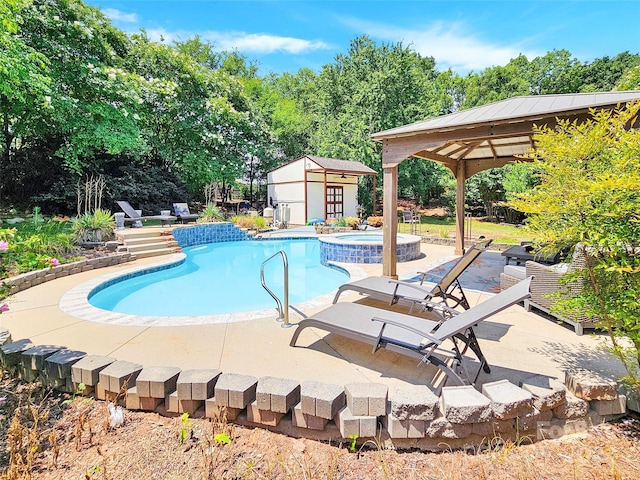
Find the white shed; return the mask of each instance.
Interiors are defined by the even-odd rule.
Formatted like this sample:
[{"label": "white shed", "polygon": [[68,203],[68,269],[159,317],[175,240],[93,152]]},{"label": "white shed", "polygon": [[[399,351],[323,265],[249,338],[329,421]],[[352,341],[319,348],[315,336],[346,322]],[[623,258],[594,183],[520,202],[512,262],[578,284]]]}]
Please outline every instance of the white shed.
[{"label": "white shed", "polygon": [[375,181],[376,171],[359,162],[312,156],[308,155],[299,158],[289,163],[267,173],[267,201],[270,206],[287,204],[290,210],[289,224],[305,225],[311,219],[324,219],[357,216],[357,199],[358,177],[362,175],[372,175],[374,179],[374,206],[375,204]]}]

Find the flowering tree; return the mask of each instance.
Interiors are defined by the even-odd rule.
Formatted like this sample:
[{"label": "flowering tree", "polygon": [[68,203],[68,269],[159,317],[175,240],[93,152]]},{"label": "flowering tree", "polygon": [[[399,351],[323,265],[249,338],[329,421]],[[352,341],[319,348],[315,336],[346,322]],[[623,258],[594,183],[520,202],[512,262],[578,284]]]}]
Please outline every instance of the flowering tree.
[{"label": "flowering tree", "polygon": [[536,151],[528,154],[541,173],[541,183],[512,202],[516,209],[528,214],[528,227],[534,231],[538,240],[556,247],[580,245],[589,261],[586,268],[575,273],[584,279],[583,294],[559,303],[564,309],[579,309],[598,321],[600,326],[608,332],[613,348],[613,352],[623,363],[628,374],[626,380],[633,386],[640,388],[639,368],[640,364],[640,226],[640,132],[637,115],[640,110],[640,101],[614,111],[592,111],[590,119],[583,123],[560,121],[555,129],[544,127],[535,130]]}]

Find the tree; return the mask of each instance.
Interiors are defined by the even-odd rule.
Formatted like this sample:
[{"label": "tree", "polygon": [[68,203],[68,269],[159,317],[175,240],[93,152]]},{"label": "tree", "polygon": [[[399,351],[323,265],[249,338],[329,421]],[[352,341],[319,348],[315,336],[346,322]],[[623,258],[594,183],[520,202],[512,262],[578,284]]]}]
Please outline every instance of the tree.
[{"label": "tree", "polygon": [[494,169],[485,170],[478,173],[466,180],[466,201],[472,210],[477,210],[480,206],[484,211],[484,215],[492,220],[495,216],[495,212],[494,208],[497,203],[505,200],[505,193],[503,184],[505,172],[502,168],[492,168]]},{"label": "tree", "polygon": [[[442,110],[440,91],[433,86],[436,77],[435,60],[431,57],[424,57],[400,43],[378,45],[368,37],[363,36],[352,40],[349,52],[345,55],[338,55],[334,64],[324,66],[317,79],[316,88],[317,95],[313,118],[314,124],[311,145],[318,155],[358,161],[381,172],[381,147],[369,137],[375,132],[434,116]],[[367,176],[361,180],[359,201],[371,211],[371,179]],[[400,164],[400,169],[409,168]]]},{"label": "tree", "polygon": [[[516,209],[528,214],[528,226],[536,235],[538,242],[548,244],[555,248],[577,245],[590,260],[585,268],[575,274],[585,281],[582,295],[559,302],[561,308],[582,310],[589,317],[599,320],[599,325],[607,330],[614,354],[623,362],[627,371],[627,379],[635,388],[640,388],[638,372],[640,360],[640,226],[640,133],[637,114],[640,110],[640,101],[615,111],[592,111],[592,118],[582,124],[560,121],[556,129],[541,126],[535,130],[536,151],[528,154],[541,174],[541,183],[512,202]],[[630,339],[630,347],[623,338]]]},{"label": "tree", "polygon": [[192,193],[199,192],[204,185],[214,181],[232,183],[242,175],[245,155],[252,152],[256,130],[251,111],[251,105],[240,82],[222,70],[212,71],[202,65],[202,58],[198,61],[170,47],[152,42],[142,34],[132,36],[132,44],[126,60],[127,69],[142,78],[141,94],[142,102],[139,108],[142,134],[149,148],[149,161],[177,172],[184,180]]},{"label": "tree", "polygon": [[531,87],[529,71],[529,62],[523,54],[512,60],[505,66],[490,67],[479,73],[470,73],[463,80],[463,93],[458,95],[461,109],[465,109],[486,104],[520,95],[527,95],[531,93]]},{"label": "tree", "polygon": [[624,74],[635,67],[640,66],[640,55],[636,54],[631,54],[627,51],[619,54],[612,58],[606,56],[601,58],[595,59],[592,63],[584,65],[579,77],[580,85],[580,91],[584,92],[609,91],[613,89]]},{"label": "tree", "polygon": [[117,154],[127,150],[137,150],[141,148],[138,126],[134,113],[139,100],[135,90],[137,79],[120,68],[121,56],[128,49],[128,41],[124,33],[114,28],[100,11],[78,0],[56,1],[35,0],[22,13],[21,36],[26,45],[48,58],[51,83],[51,94],[48,102],[51,112],[48,130],[45,135],[50,138],[59,137],[59,147],[56,154],[64,158],[68,168],[78,174],[91,167],[91,162],[95,155],[103,153]]},{"label": "tree", "polygon": [[563,49],[561,50],[554,50],[542,56],[537,57],[532,60],[529,66],[527,75],[531,94],[551,94],[572,93],[580,91],[580,74],[582,67],[577,59],[571,56],[569,51]]},{"label": "tree", "polygon": [[616,85],[616,90],[629,90],[640,89],[640,64],[627,70],[621,77],[618,81]]},{"label": "tree", "polygon": [[[26,144],[25,139],[39,135],[45,130],[47,121],[50,117],[50,90],[49,63],[47,57],[25,43],[20,32],[20,22],[27,2],[9,1],[0,5],[0,78],[0,120],[2,127],[2,136],[0,164],[0,178],[7,178],[6,169],[12,163],[12,151],[14,155],[20,147]],[[3,185],[0,182],[0,193]]]}]

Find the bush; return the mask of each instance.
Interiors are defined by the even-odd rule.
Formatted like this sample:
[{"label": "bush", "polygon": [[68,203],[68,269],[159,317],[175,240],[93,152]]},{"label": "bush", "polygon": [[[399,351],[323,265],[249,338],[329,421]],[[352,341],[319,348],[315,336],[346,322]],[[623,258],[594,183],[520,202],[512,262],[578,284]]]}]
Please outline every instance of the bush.
[{"label": "bush", "polygon": [[209,223],[219,221],[224,221],[224,216],[219,208],[212,204],[208,204],[198,218],[197,223]]},{"label": "bush", "polygon": [[261,216],[255,218],[255,222],[256,228],[260,230],[262,229],[266,229],[268,226],[267,222],[265,218]]},{"label": "bush", "polygon": [[[54,220],[44,220],[37,207],[30,221],[18,225],[9,229],[0,227],[0,279],[18,274],[66,263],[68,257],[74,250],[69,222]],[[0,299],[6,297],[7,292],[0,289]]]},{"label": "bush", "polygon": [[114,234],[113,230],[115,225],[114,215],[109,211],[98,208],[95,212],[85,214],[73,220],[72,225],[72,230],[78,243],[89,242],[101,242],[109,240],[113,238]]},{"label": "bush", "polygon": [[231,222],[233,222],[237,226],[241,228],[253,229],[256,228],[256,223],[257,217],[253,217],[246,215],[238,215],[231,218]]},{"label": "bush", "polygon": [[379,216],[371,216],[367,218],[367,224],[372,227],[381,227],[383,224],[383,217]]},{"label": "bush", "polygon": [[638,254],[640,194],[640,129],[628,128],[635,123],[640,109],[640,101],[613,112],[593,111],[590,119],[581,124],[562,121],[552,128],[540,127],[535,129],[536,152],[528,155],[540,172],[541,183],[535,188],[516,196],[512,203],[517,210],[528,214],[527,228],[535,233],[537,242],[559,248],[581,245],[584,256],[593,259],[574,274],[572,280],[582,279],[584,287],[579,295],[572,295],[565,306],[590,318],[602,319],[598,324],[608,332],[613,353],[620,359],[627,372],[626,381],[640,393],[640,258]]},{"label": "bush", "polygon": [[345,222],[346,226],[348,226],[354,229],[358,229],[360,225],[360,221],[358,218],[352,217],[345,217]]}]

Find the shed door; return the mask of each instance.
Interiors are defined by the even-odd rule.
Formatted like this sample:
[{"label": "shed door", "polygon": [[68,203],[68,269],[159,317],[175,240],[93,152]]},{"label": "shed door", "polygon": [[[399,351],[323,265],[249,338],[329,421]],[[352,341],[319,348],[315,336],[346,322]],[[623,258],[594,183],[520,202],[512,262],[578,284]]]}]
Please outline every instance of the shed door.
[{"label": "shed door", "polygon": [[326,192],[326,200],[327,218],[338,218],[343,216],[344,209],[343,198],[343,186],[333,186],[331,187],[327,187]]}]

